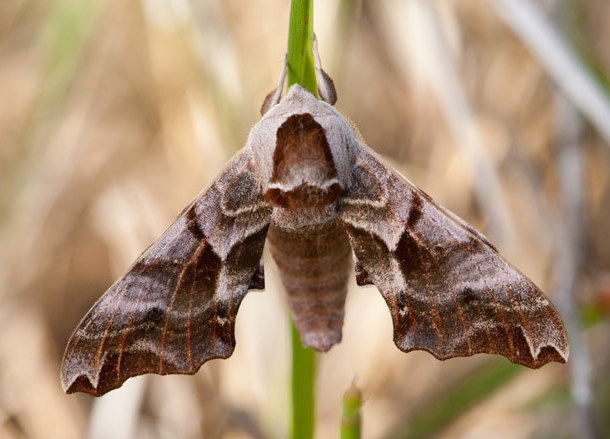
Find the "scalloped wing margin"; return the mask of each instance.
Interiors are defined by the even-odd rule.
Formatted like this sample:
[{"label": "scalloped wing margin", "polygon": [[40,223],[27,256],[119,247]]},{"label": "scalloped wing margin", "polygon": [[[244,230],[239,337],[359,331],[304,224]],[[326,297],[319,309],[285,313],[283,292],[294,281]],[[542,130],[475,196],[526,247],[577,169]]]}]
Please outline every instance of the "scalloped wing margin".
[{"label": "scalloped wing margin", "polygon": [[261,258],[271,211],[262,196],[249,149],[244,149],[235,157],[212,185],[203,190],[156,242],[143,253],[125,275],[104,294],[81,321],[68,343],[62,366],[61,377],[63,389],[68,393],[80,391],[99,396],[121,385],[128,378],[146,373],[167,374],[194,374],[206,360],[230,357],[235,347],[234,324],[239,305],[249,288],[260,288],[264,283]]},{"label": "scalloped wing margin", "polygon": [[543,293],[528,279],[499,255],[494,247],[479,233],[466,223],[445,209],[398,173],[382,163],[364,144],[358,146],[352,177],[352,185],[340,208],[340,217],[348,234],[355,258],[362,270],[381,292],[390,310],[393,321],[395,343],[402,351],[425,350],[442,360],[454,357],[486,353],[503,355],[513,362],[536,369],[550,361],[565,363],[569,354],[567,335],[559,314]]}]

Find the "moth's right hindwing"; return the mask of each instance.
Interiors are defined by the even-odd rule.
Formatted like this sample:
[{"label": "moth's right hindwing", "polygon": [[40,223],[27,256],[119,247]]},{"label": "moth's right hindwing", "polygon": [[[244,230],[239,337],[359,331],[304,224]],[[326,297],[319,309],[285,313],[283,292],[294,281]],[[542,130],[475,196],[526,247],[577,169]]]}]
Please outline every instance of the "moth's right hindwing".
[{"label": "moth's right hindwing", "polygon": [[396,346],[406,352],[417,349],[426,350],[440,359],[484,353],[500,354],[517,363],[536,368],[550,361],[566,362],[569,350],[566,332],[557,311],[536,286],[500,256],[486,239],[464,222],[440,206],[426,194],[381,162],[365,144],[358,144],[352,175],[352,185],[342,202],[340,217],[348,234],[363,285],[372,281],[380,290],[391,312]]},{"label": "moth's right hindwing", "polygon": [[271,210],[263,198],[249,148],[243,148],[212,185],[205,189],[150,248],[144,252],[127,273],[105,293],[82,320],[69,341],[64,357],[61,374],[64,390],[69,393],[80,391],[98,396],[120,386],[128,378],[146,373],[168,374],[173,373],[194,374],[205,361],[215,358],[228,358],[235,347],[234,322],[240,303],[250,286],[263,286],[261,258]]}]

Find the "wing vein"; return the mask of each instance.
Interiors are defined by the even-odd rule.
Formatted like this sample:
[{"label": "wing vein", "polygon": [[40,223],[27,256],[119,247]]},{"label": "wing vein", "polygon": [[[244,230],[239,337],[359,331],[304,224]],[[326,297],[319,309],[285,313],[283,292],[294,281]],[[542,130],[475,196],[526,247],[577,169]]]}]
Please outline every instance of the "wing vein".
[{"label": "wing vein", "polygon": [[97,316],[107,309],[114,301],[117,297],[125,291],[124,289],[119,289],[111,299],[101,308],[97,310],[92,316],[85,326],[81,329],[77,329],[78,334],[67,355],[64,364],[69,364],[78,344],[79,344],[83,334],[84,334],[95,320]]},{"label": "wing vein", "polygon": [[[468,325],[462,309],[459,303],[456,293],[450,284],[449,286],[449,290],[452,298],[455,305],[458,318],[463,329],[463,333],[467,344],[468,355],[472,355],[472,344],[469,333],[468,329]],[[431,251],[430,253],[435,265],[440,272],[441,266],[437,258]],[[461,276],[458,272],[461,280]]]},{"label": "wing vein", "polygon": [[116,378],[117,382],[120,381],[121,371],[121,367],[122,357],[124,352],[125,344],[130,333],[138,306],[141,300],[142,289],[141,291],[140,289],[136,303],[133,310],[130,315],[128,322],[127,327],[119,343],[118,356],[116,370]]},{"label": "wing vein", "polygon": [[96,357],[94,369],[96,374],[99,376],[98,368],[102,356],[103,350],[104,345],[107,339],[109,331],[115,316],[120,307],[115,306],[112,311],[109,318],[103,335],[96,353]]},{"label": "wing vein", "polygon": [[486,289],[490,298],[494,305],[494,310],[496,314],[502,323],[502,325],[506,334],[510,352],[514,352],[514,344],[512,334],[509,330],[509,327],[507,322],[506,317],[501,309],[499,304],[496,300],[488,286],[486,281],[484,280],[486,285]]},{"label": "wing vein", "polygon": [[187,350],[189,366],[189,370],[193,370],[192,349],[192,310],[193,298],[195,287],[196,277],[194,276],[191,284],[189,302],[189,307],[187,319]]},{"label": "wing vein", "polygon": [[188,268],[192,266],[193,261],[200,255],[201,251],[205,248],[206,242],[204,238],[200,243],[197,249],[185,264],[180,274],[168,305],[166,311],[160,344],[159,357],[159,374],[163,374],[163,358],[165,350],[165,342],[171,311],[175,302],[178,293],[181,289],[182,284],[184,280],[184,276]]},{"label": "wing vein", "polygon": [[[435,302],[430,280],[429,270],[424,261],[422,252],[418,252],[420,263],[423,269],[425,282],[428,295],[431,299],[432,308],[434,316],[434,324],[437,335],[439,353],[442,355],[443,349],[443,339],[440,328],[440,318],[436,302]],[[421,241],[420,237],[414,233],[411,233],[412,229],[407,222],[405,228],[405,232],[410,234],[420,248],[426,249],[426,246]],[[430,252],[431,258],[439,265],[431,251]]]},{"label": "wing vein", "polygon": [[530,333],[529,326],[527,323],[526,319],[516,301],[510,288],[505,287],[505,291],[506,291],[514,308],[519,316],[521,323],[521,327],[522,331],[527,343],[533,360],[536,359],[531,345],[530,338]]},{"label": "wing vein", "polygon": [[[508,346],[511,353],[514,352],[514,340],[507,321],[506,316],[501,309],[500,305],[494,296],[492,291],[489,286],[486,275],[485,277],[477,264],[474,264],[474,268],[475,268],[479,277],[483,282],[485,286],[486,290],[492,301],[494,305],[494,310],[496,314],[499,317],[507,337]],[[458,241],[463,250],[470,255],[471,253],[470,248],[460,241]],[[492,346],[493,343],[490,337],[489,331],[485,331],[488,342],[488,346]]]}]

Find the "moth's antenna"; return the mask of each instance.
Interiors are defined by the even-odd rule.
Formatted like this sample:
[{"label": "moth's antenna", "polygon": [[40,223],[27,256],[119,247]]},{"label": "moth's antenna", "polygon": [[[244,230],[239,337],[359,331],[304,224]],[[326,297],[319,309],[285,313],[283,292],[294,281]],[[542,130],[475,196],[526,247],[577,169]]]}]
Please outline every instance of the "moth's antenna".
[{"label": "moth's antenna", "polygon": [[280,102],[281,97],[286,77],[287,71],[287,53],[285,53],[283,59],[282,63],[282,67],[277,87],[268,94],[265,98],[262,105],[260,110],[262,115],[263,115],[267,112],[274,106]]},{"label": "moth's antenna", "polygon": [[314,65],[319,96],[326,102],[333,105],[337,102],[337,95],[333,80],[322,68],[321,60],[318,49],[318,44],[316,36],[314,32],[313,39],[313,49]]}]

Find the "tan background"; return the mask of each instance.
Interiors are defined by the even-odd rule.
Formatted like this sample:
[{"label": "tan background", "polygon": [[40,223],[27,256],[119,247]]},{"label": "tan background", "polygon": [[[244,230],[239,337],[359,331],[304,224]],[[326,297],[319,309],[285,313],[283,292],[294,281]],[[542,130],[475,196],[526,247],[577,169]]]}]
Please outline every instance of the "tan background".
[{"label": "tan background", "polygon": [[[102,399],[63,394],[59,382],[60,360],[68,336],[89,307],[244,143],[264,96],[275,85],[286,44],[289,4],[286,0],[1,0],[0,5],[0,438],[136,437],[147,438],[284,437],[287,429],[288,343],[285,306],[271,259],[266,259],[267,291],[246,296],[237,320],[237,349],[230,360],[208,362],[195,377],[149,377],[134,380]],[[317,438],[337,437],[341,396],[356,373],[364,395],[364,438],[405,435],[421,422],[442,438],[529,438],[584,437],[587,411],[599,431],[610,435],[610,341],[608,314],[610,310],[610,149],[595,127],[582,119],[550,79],[551,75],[498,15],[495,1],[377,1],[317,0],[315,22],[323,63],[339,89],[338,107],[356,123],[367,142],[419,186],[488,235],[504,255],[547,292],[565,315],[573,313],[588,329],[572,334],[572,376],[567,366],[549,365],[538,371],[520,369],[494,393],[463,382],[502,366],[484,355],[441,362],[423,352],[405,355],[393,346],[389,313],[376,289],[350,287],[343,343],[320,357],[317,391]],[[603,0],[534,3],[600,71],[610,72],[610,4]],[[454,399],[445,406],[439,405],[454,389],[477,402],[469,407]],[[582,179],[570,173],[582,161]],[[447,420],[430,417],[440,407]],[[567,25],[557,10],[570,12]],[[571,390],[583,401],[579,409]],[[568,279],[577,276],[573,291]]]}]

